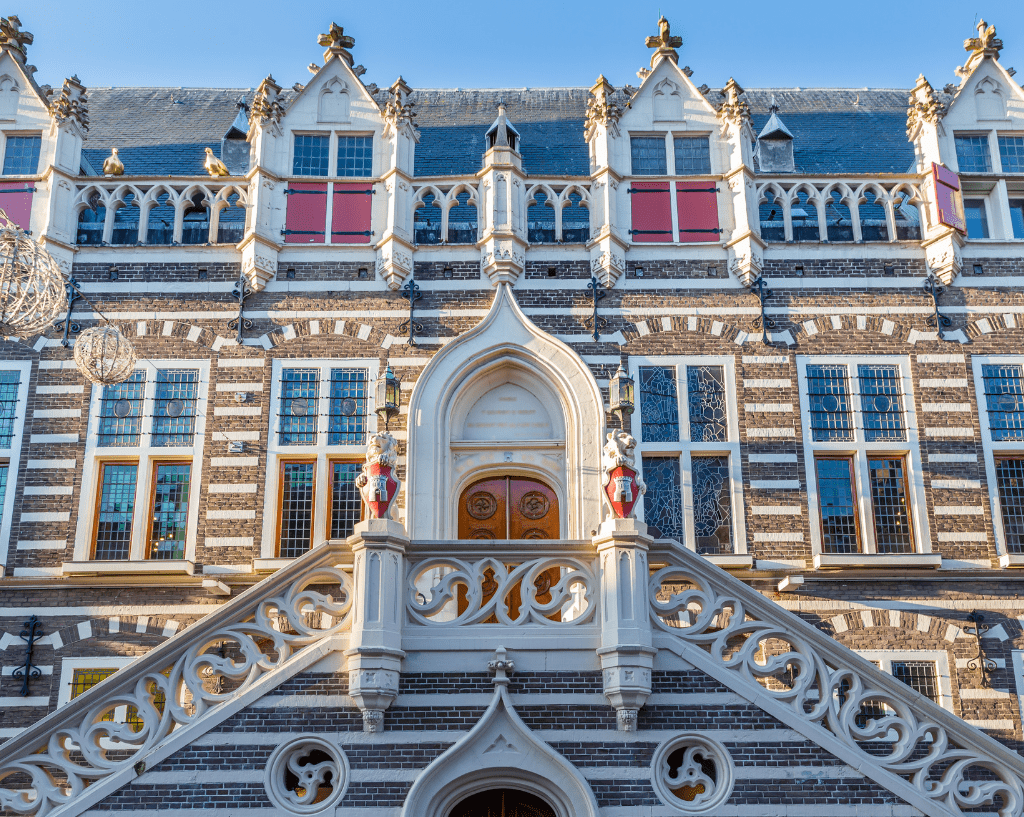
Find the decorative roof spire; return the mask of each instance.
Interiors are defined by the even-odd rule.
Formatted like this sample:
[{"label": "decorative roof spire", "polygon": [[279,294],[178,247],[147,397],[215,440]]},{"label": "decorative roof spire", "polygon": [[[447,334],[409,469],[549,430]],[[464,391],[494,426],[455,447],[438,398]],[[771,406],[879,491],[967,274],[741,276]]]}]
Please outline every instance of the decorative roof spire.
[{"label": "decorative roof spire", "polygon": [[62,88],[50,105],[51,114],[59,126],[69,121],[75,121],[84,132],[89,130],[88,106],[88,99],[85,86],[82,85],[76,74],[65,80]]},{"label": "decorative roof spire", "polygon": [[777,103],[776,98],[774,94],[772,94],[769,110],[770,114],[774,116],[778,113],[779,107]]},{"label": "decorative roof spire", "polygon": [[507,147],[514,151],[518,150],[520,136],[518,132],[507,119],[504,101],[500,100],[498,106],[498,114],[496,119],[485,134],[485,141],[488,149],[499,147]]},{"label": "decorative roof spire", "polygon": [[971,53],[971,58],[990,56],[994,59],[998,59],[998,55],[1004,46],[1001,39],[996,38],[996,31],[995,27],[987,24],[984,20],[980,20],[977,27],[978,36],[964,40],[964,49]]},{"label": "decorative roof spire", "polygon": [[589,141],[593,136],[598,126],[605,126],[617,136],[618,132],[617,123],[623,112],[621,106],[612,100],[615,90],[602,74],[600,75],[590,90],[586,111],[585,138]]},{"label": "decorative roof spire", "polygon": [[918,78],[916,84],[909,97],[909,105],[907,113],[907,134],[909,139],[913,139],[922,123],[936,124],[945,115],[948,106],[938,98],[933,88],[922,73]]},{"label": "decorative roof spire", "polygon": [[26,46],[32,44],[34,39],[31,33],[21,31],[21,21],[15,14],[5,18],[0,17],[0,51],[7,50],[22,65],[26,64],[27,54]]},{"label": "decorative roof spire", "polygon": [[349,65],[353,65],[353,57],[349,50],[354,46],[355,41],[353,37],[344,34],[343,28],[332,21],[328,33],[318,35],[318,44],[327,48],[323,55],[325,64],[333,57],[339,57],[345,59]]},{"label": "decorative roof spire", "polygon": [[782,121],[778,114],[779,110],[779,106],[773,93],[769,108],[770,116],[762,130],[758,135],[758,140],[767,139],[772,140],[787,139],[791,140],[795,137]]},{"label": "decorative roof spire", "polygon": [[665,17],[661,16],[658,22],[660,33],[656,36],[650,36],[645,39],[646,47],[657,49],[651,59],[652,70],[659,60],[666,57],[676,64],[678,60],[678,55],[675,49],[681,47],[684,41],[678,36],[672,36],[670,32],[670,25]]},{"label": "decorative roof spire", "polygon": [[749,123],[751,117],[749,105],[746,101],[740,98],[744,93],[744,89],[731,77],[720,94],[726,99],[719,111],[720,117],[727,122],[741,126],[744,122]]},{"label": "decorative roof spire", "polygon": [[255,94],[250,112],[250,125],[257,124],[263,125],[269,123],[275,125],[279,123],[284,114],[284,108],[280,100],[282,88],[276,83],[271,74],[259,84]]}]

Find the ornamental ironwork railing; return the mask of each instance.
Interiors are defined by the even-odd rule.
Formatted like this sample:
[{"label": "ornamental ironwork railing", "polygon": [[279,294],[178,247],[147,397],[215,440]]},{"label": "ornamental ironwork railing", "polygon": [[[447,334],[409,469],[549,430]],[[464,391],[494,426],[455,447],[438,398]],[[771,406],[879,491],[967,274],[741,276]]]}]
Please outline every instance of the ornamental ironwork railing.
[{"label": "ornamental ironwork railing", "polygon": [[[79,805],[88,788],[106,780],[123,783],[145,770],[147,759],[180,732],[207,714],[238,700],[264,676],[296,662],[326,638],[349,629],[353,594],[352,577],[339,563],[349,554],[346,547],[327,543],[312,550],[188,628],[0,746],[0,809],[19,815],[44,815],[69,804]],[[117,718],[117,710],[123,707],[128,717]]]}]

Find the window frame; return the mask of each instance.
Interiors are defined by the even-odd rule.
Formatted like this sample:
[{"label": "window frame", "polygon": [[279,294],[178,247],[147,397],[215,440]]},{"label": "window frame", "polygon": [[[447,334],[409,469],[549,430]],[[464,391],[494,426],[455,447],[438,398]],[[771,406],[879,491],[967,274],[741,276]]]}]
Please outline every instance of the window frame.
[{"label": "window frame", "polygon": [[[931,539],[927,522],[927,497],[925,492],[911,370],[909,357],[900,355],[796,355],[800,407],[811,548],[817,568],[833,559],[836,564],[844,560],[904,559],[932,553]],[[815,461],[820,456],[852,456],[854,461],[854,490],[860,551],[850,554],[824,553],[822,547],[822,519]],[[874,511],[870,485],[870,459],[879,454],[903,458],[905,463],[906,494],[913,549],[910,553],[878,553],[875,540]],[[846,365],[849,386],[850,407],[854,440],[813,440],[807,373],[807,367],[820,364]],[[865,440],[858,365],[889,365],[898,367],[906,440]]]},{"label": "window frame", "polygon": [[[309,182],[336,181],[364,181],[376,179],[379,174],[379,166],[377,154],[377,134],[371,130],[357,130],[353,131],[333,129],[329,130],[299,129],[291,131],[291,151],[288,157],[288,177],[296,181]],[[298,175],[294,173],[295,136],[328,137],[328,172],[322,176]],[[371,174],[363,176],[343,176],[339,174],[339,137],[366,137],[371,139]],[[332,196],[328,196],[329,207]],[[328,224],[331,215],[328,210]]]},{"label": "window frame", "polygon": [[860,657],[878,664],[880,669],[891,676],[892,662],[917,661],[934,663],[936,671],[936,678],[938,686],[939,700],[934,702],[948,711],[955,714],[953,705],[951,672],[948,653],[944,650],[859,650],[854,650]]},{"label": "window frame", "polygon": [[[79,572],[90,567],[93,573],[98,565],[110,572],[158,571],[165,572],[191,571],[195,558],[198,537],[203,461],[208,410],[208,395],[210,379],[210,361],[201,359],[163,359],[142,361],[135,369],[146,369],[146,378],[143,394],[139,444],[135,446],[101,446],[97,444],[104,386],[92,386],[82,482],[82,488],[73,562],[64,564],[64,572]],[[126,560],[94,560],[95,532],[97,528],[103,465],[115,462],[136,463],[137,469],[135,507],[129,556]],[[187,462],[191,465],[184,559],[158,559],[150,557],[149,536],[152,526],[150,515],[157,463]],[[154,411],[157,383],[157,371],[163,369],[193,369],[198,371],[193,442],[192,446],[152,446]]]},{"label": "window frame", "polygon": [[992,520],[992,530],[1001,567],[1024,566],[1024,554],[1012,554],[1008,552],[997,482],[996,459],[1003,457],[1024,457],[1024,441],[993,441],[988,406],[985,398],[984,367],[988,365],[1020,365],[1024,370],[1024,355],[972,355],[971,360],[976,402],[980,429],[985,472],[988,485],[989,507]]},{"label": "window frame", "polygon": [[[693,513],[693,483],[691,463],[694,456],[726,456],[729,462],[729,469],[733,549],[731,553],[709,554],[704,558],[727,561],[738,557],[747,558],[748,550],[745,524],[740,436],[738,419],[736,390],[735,357],[730,355],[705,356],[656,355],[652,356],[632,355],[629,359],[630,374],[637,386],[636,406],[631,422],[637,444],[635,453],[638,471],[643,477],[643,456],[674,456],[679,458],[685,546],[696,553],[696,540]],[[689,395],[686,378],[686,369],[691,366],[722,366],[724,373],[726,405],[730,408],[726,418],[726,440],[713,442],[690,442]],[[643,442],[642,437],[642,408],[639,393],[639,368],[650,366],[675,369],[680,435],[679,441],[659,441]],[[645,518],[645,506],[642,500],[638,505],[637,516],[642,522]]]},{"label": "window frame", "polygon": [[[75,699],[71,696],[74,675],[79,670],[96,671],[111,669],[119,671],[134,662],[135,657],[117,656],[93,656],[89,657],[65,657],[61,659],[61,665],[57,701],[58,710]],[[114,723],[124,724],[127,719],[127,704],[115,708]]]},{"label": "window frame", "polygon": [[[315,461],[312,543],[316,544],[328,540],[330,529],[330,468],[333,461],[365,462],[366,441],[356,444],[328,445],[329,434],[331,369],[365,369],[367,373],[366,420],[365,432],[367,438],[378,430],[378,419],[374,410],[374,384],[379,376],[380,362],[375,358],[278,358],[271,362],[270,417],[267,445],[267,475],[260,556],[256,561],[259,568],[272,569],[293,557],[279,557],[280,542],[281,470],[283,462]],[[282,371],[286,369],[318,369],[319,386],[316,441],[313,445],[280,445],[281,387]]]},{"label": "window frame", "polygon": [[1024,133],[1017,131],[997,131],[995,135],[996,147],[995,155],[999,168],[999,172],[1006,174],[1014,173],[1015,174],[1024,173],[1024,167],[1017,171],[1013,171],[1006,169],[1003,165],[1002,145],[1000,140],[1005,139],[1024,139]]},{"label": "window frame", "polygon": [[[993,130],[968,130],[966,131],[955,131],[952,135],[952,144],[954,157],[956,158],[957,170],[960,175],[990,174],[998,172],[997,168],[999,159],[998,148],[998,142],[993,152]],[[957,141],[960,138],[984,139],[987,155],[988,170],[966,170],[961,167],[960,155],[957,149]]]},{"label": "window frame", "polygon": [[[9,131],[2,131],[2,140],[0,140],[0,179],[32,177],[40,176],[40,165],[46,156],[44,152],[45,142],[41,131],[30,130],[24,131],[13,130]],[[35,170],[31,173],[3,174],[3,167],[6,161],[10,139],[19,137],[34,137],[40,139],[40,152],[37,158]]]},{"label": "window frame", "polygon": [[0,363],[0,370],[7,371],[15,370],[19,372],[19,379],[14,420],[12,427],[11,444],[8,450],[0,449],[0,460],[6,460],[8,468],[7,483],[0,511],[0,577],[6,576],[6,567],[10,551],[12,526],[18,490],[18,478],[24,442],[24,434],[27,411],[28,388],[32,375],[32,360],[11,360]]}]

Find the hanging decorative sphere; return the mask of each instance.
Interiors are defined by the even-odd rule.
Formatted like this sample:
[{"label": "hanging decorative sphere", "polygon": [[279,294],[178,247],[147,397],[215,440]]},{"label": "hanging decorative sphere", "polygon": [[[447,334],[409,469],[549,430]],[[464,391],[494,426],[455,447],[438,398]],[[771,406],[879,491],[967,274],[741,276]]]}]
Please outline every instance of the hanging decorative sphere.
[{"label": "hanging decorative sphere", "polygon": [[26,339],[48,329],[68,307],[64,276],[55,260],[43,247],[31,239],[20,229],[13,225],[0,229],[0,336],[13,336]]},{"label": "hanging decorative sphere", "polygon": [[125,381],[132,374],[137,360],[134,348],[125,336],[114,326],[105,325],[87,328],[78,335],[74,345],[74,359],[78,368],[85,377],[94,384],[111,385]]}]

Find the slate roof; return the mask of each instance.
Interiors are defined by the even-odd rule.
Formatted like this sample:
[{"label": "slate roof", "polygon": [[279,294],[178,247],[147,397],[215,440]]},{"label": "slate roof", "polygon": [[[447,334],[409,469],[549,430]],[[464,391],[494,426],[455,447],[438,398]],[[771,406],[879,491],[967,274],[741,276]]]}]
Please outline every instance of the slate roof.
[{"label": "slate roof", "polygon": [[[416,176],[470,175],[480,169],[486,130],[494,121],[499,100],[504,100],[510,122],[520,131],[524,169],[533,175],[588,175],[589,167],[588,149],[583,137],[588,88],[519,89],[420,89],[413,92],[421,138],[416,150],[415,169]],[[89,89],[90,130],[83,155],[97,171],[112,147],[118,147],[127,173],[159,175],[203,175],[204,148],[209,146],[219,155],[221,140],[236,119],[238,100],[252,101],[253,89],[97,88]],[[767,123],[772,94],[777,100],[780,118],[794,135],[794,153],[797,173],[880,173],[907,172],[915,158],[905,134],[908,89],[748,89],[744,97],[751,107],[755,134]],[[716,88],[706,94],[713,106],[723,101]],[[387,93],[380,90],[375,98],[382,103]]]}]

